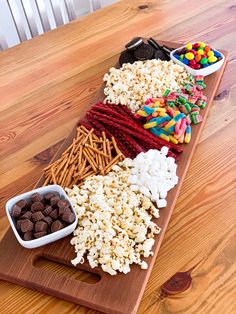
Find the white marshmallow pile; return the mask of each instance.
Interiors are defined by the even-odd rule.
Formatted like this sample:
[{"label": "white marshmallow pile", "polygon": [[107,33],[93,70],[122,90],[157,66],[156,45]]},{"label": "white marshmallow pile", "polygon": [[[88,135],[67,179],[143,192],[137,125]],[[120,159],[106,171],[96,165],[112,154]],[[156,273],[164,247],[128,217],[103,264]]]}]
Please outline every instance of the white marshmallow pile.
[{"label": "white marshmallow pile", "polygon": [[145,101],[149,98],[161,97],[167,88],[168,89],[175,91],[181,88],[184,83],[189,83],[189,75],[183,66],[177,64],[172,61],[165,61],[153,59],[151,60],[141,61],[137,61],[132,64],[128,63],[124,63],[120,69],[117,69],[113,67],[109,69],[109,72],[105,74],[103,79],[106,83],[106,87],[104,89],[104,93],[107,97],[104,99],[109,103],[126,105],[132,112],[135,112],[141,108]]},{"label": "white marshmallow pile", "polygon": [[167,157],[168,151],[168,147],[162,147],[161,151],[155,150],[150,150],[145,153],[140,153],[132,162],[131,174],[128,179],[128,181],[131,185],[130,188],[134,191],[139,191],[145,196],[151,199],[151,201],[156,202],[158,208],[166,207],[167,203],[166,199],[168,191],[172,189],[178,182],[178,178],[176,174],[177,166],[175,162],[175,159],[171,157]]},{"label": "white marshmallow pile", "polygon": [[114,166],[109,174],[104,176],[94,176],[88,177],[83,185],[79,189],[76,185],[71,189],[66,189],[71,201],[73,207],[78,217],[78,225],[74,232],[74,236],[71,241],[77,255],[75,259],[71,261],[74,266],[84,262],[84,257],[87,253],[87,260],[92,268],[101,265],[102,269],[112,275],[116,275],[119,272],[126,273],[130,272],[130,264],[136,264],[140,265],[142,269],[147,269],[149,265],[141,258],[153,255],[152,248],[155,241],[154,235],[160,233],[160,229],[157,224],[151,221],[152,216],[159,218],[159,211],[152,203],[150,199],[144,196],[140,192],[131,190],[128,183],[128,177],[132,174],[130,169],[133,163],[131,159],[126,158],[124,161]]}]

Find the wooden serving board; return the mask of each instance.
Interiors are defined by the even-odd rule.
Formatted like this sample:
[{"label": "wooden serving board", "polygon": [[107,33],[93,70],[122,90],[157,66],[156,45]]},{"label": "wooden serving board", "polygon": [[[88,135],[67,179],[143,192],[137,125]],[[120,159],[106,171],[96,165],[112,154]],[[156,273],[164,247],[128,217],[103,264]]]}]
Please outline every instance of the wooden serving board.
[{"label": "wooden serving board", "polygon": [[[154,256],[146,259],[149,265],[148,270],[141,270],[140,267],[135,265],[131,267],[131,272],[125,275],[121,274],[114,276],[105,273],[99,268],[91,269],[87,263],[78,266],[77,268],[99,275],[101,279],[94,284],[80,281],[63,274],[46,269],[36,267],[36,261],[42,257],[61,264],[72,266],[70,260],[75,258],[74,247],[69,244],[71,236],[40,248],[29,250],[20,246],[15,237],[11,229],[9,229],[0,244],[0,278],[4,280],[60,298],[95,309],[109,314],[114,313],[119,314],[136,313],[143,293],[154,264],[159,249],[185,176],[206,120],[208,113],[222,76],[226,63],[226,59],[224,64],[220,70],[207,77],[205,81],[208,87],[204,90],[204,94],[208,97],[208,106],[200,112],[203,116],[203,122],[197,125],[192,127],[192,138],[190,144],[184,146],[184,151],[179,157],[177,172],[179,179],[178,185],[168,193],[167,200],[168,204],[166,208],[160,210],[160,218],[155,220],[162,229],[161,234],[156,236],[156,240],[153,248]],[[56,160],[61,154],[71,143],[76,133],[76,126],[63,144],[53,159]],[[94,103],[104,98],[102,87],[94,100]],[[181,45],[170,42],[165,42],[166,45],[175,48]],[[42,185],[44,179],[43,176],[37,184],[37,187]],[[228,52],[221,51],[225,56],[227,60]]]}]

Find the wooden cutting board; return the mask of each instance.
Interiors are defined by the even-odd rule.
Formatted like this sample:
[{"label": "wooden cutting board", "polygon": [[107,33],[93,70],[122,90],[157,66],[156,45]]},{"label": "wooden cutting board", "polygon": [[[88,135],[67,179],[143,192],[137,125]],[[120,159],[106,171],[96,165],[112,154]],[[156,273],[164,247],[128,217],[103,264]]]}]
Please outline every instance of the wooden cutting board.
[{"label": "wooden cutting board", "polygon": [[[206,78],[205,82],[207,86],[203,93],[208,97],[208,106],[200,112],[203,116],[203,122],[192,127],[192,138],[190,144],[183,146],[185,151],[181,154],[178,163],[177,174],[179,177],[179,182],[177,186],[168,193],[167,200],[168,204],[166,208],[160,210],[160,218],[155,220],[162,229],[160,235],[156,236],[156,240],[153,248],[154,256],[146,259],[149,265],[148,270],[141,270],[137,265],[131,266],[131,272],[125,275],[121,274],[114,276],[105,273],[99,268],[91,269],[87,262],[77,267],[79,269],[96,274],[100,280],[95,283],[83,282],[63,273],[37,267],[37,262],[42,258],[61,264],[73,267],[69,261],[75,257],[74,248],[69,244],[71,236],[40,248],[29,250],[20,246],[10,227],[0,244],[0,279],[1,279],[60,298],[95,309],[109,314],[114,313],[119,314],[136,313],[162,241],[184,179],[204,125],[211,105],[225,68],[228,53],[225,51],[221,51],[225,56],[225,61],[221,69]],[[56,160],[61,154],[70,144],[76,133],[76,125],[53,159]],[[104,98],[102,87],[94,99],[94,103]],[[170,42],[164,42],[167,46],[175,48],[181,45]],[[42,177],[37,184],[37,187],[42,185],[44,178]]]}]

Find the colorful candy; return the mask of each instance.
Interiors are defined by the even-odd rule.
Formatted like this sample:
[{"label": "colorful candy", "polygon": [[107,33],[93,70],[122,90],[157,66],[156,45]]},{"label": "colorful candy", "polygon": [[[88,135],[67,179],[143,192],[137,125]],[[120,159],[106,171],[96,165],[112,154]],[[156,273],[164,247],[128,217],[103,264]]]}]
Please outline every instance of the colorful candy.
[{"label": "colorful candy", "polygon": [[189,143],[191,139],[191,126],[189,125],[187,125],[186,132],[184,140],[185,143]]},{"label": "colorful candy", "polygon": [[193,44],[191,43],[187,43],[185,47],[178,51],[177,50],[174,54],[175,59],[176,58],[186,65],[187,65],[193,69],[197,70],[203,68],[205,68],[213,64],[222,59],[222,55],[217,51],[213,50],[203,42],[198,42]]},{"label": "colorful candy", "polygon": [[202,54],[203,56],[204,52],[202,49],[198,49],[197,52],[197,54],[201,56]]},{"label": "colorful candy", "polygon": [[203,48],[207,45],[203,42],[199,42],[200,47]]},{"label": "colorful candy", "polygon": [[214,56],[212,56],[208,58],[208,62],[211,63],[215,63],[217,60],[218,59]]},{"label": "colorful candy", "polygon": [[218,58],[222,58],[221,54],[220,53],[220,52],[213,50],[214,54],[214,56]]},{"label": "colorful candy", "polygon": [[208,57],[213,57],[214,56],[214,52],[212,51],[208,51],[207,54]]},{"label": "colorful candy", "polygon": [[151,98],[146,101],[142,110],[137,111],[135,117],[143,122],[143,127],[160,138],[174,144],[183,143],[189,143],[191,139],[191,123],[196,124],[200,123],[202,119],[200,112],[207,104],[207,97],[203,95],[202,91],[205,87],[203,75],[198,75],[193,79],[193,83],[185,84],[181,90],[177,92],[173,92],[168,89],[163,93],[163,98]]},{"label": "colorful candy", "polygon": [[201,59],[200,64],[202,64],[203,65],[208,63],[208,59],[204,57],[204,58]]},{"label": "colorful candy", "polygon": [[187,60],[193,60],[194,58],[194,54],[192,52],[188,52],[188,54],[187,52],[185,56]]},{"label": "colorful candy", "polygon": [[165,97],[166,97],[170,94],[170,90],[168,89],[167,88],[163,95]]},{"label": "colorful candy", "polygon": [[187,49],[190,50],[191,50],[193,46],[192,47],[192,43],[187,43],[186,46]]}]

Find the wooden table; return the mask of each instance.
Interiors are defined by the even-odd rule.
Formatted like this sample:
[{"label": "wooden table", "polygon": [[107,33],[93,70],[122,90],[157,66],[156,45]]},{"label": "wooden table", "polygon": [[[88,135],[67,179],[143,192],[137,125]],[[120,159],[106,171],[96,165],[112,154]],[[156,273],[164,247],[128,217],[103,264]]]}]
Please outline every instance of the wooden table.
[{"label": "wooden table", "polygon": [[[0,200],[1,204],[0,217],[0,237],[1,239],[9,226],[5,213],[5,201],[11,197],[32,188],[44,168],[78,119],[83,104],[91,102],[97,89],[101,84],[103,75],[114,61],[126,42],[136,35],[176,41],[181,43],[200,39],[210,43],[215,47],[230,51],[229,61],[222,82],[188,173],[139,309],[139,313],[235,313],[236,303],[235,225],[236,219],[235,202],[236,194],[235,183],[236,147],[235,143],[236,129],[235,125],[236,115],[235,105],[236,99],[236,70],[235,19],[236,7],[233,0],[204,0],[154,1],[126,0],[109,7],[13,48],[0,53]],[[0,313],[96,313],[91,310],[5,282],[0,281]],[[177,272],[190,272],[193,284],[184,292],[166,296],[161,293],[162,284]]]}]

